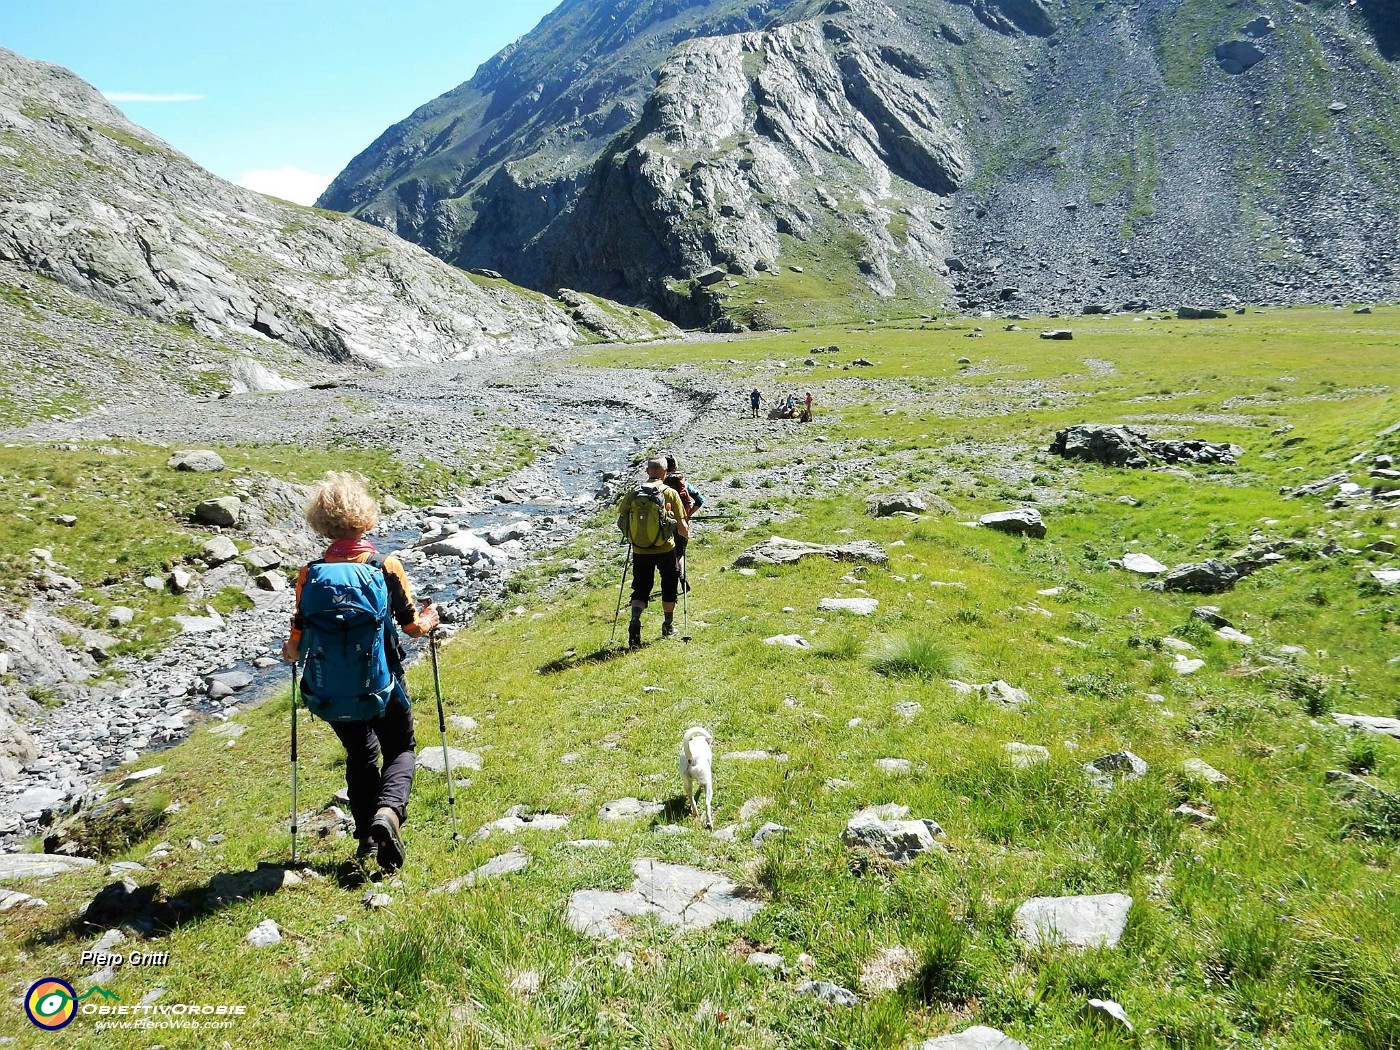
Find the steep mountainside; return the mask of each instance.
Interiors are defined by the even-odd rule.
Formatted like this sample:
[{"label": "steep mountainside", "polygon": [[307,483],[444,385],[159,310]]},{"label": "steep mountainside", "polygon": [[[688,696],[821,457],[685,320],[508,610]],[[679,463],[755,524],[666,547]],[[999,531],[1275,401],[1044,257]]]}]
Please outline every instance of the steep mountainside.
[{"label": "steep mountainside", "polygon": [[1400,296],[1396,245],[1400,233],[1400,4],[1393,0],[1298,4],[1285,0],[909,0],[893,6],[874,0],[567,0],[535,30],[482,67],[470,81],[398,123],[348,166],[319,202],[396,231],[460,266],[493,266],[514,280],[549,292],[561,284],[655,304],[682,320],[760,324],[902,304],[1058,308],[1188,300],[1307,301]]},{"label": "steep mountainside", "polygon": [[[272,387],[327,370],[458,359],[563,346],[603,334],[638,337],[652,334],[650,323],[600,303],[558,303],[500,280],[471,277],[381,230],[329,213],[277,201],[218,179],[125,118],[71,72],[0,50],[0,360],[5,364],[0,406],[18,417],[69,392],[105,385],[139,393]],[[34,390],[41,375],[48,392]]]}]

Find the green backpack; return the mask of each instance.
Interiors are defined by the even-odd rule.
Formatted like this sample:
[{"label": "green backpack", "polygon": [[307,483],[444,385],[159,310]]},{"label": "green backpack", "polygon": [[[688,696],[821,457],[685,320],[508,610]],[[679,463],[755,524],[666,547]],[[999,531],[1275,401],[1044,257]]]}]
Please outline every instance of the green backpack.
[{"label": "green backpack", "polygon": [[625,501],[617,521],[617,526],[629,543],[636,547],[647,548],[662,547],[673,541],[676,529],[676,521],[668,508],[665,495],[666,487],[662,481],[649,481],[636,488]]}]

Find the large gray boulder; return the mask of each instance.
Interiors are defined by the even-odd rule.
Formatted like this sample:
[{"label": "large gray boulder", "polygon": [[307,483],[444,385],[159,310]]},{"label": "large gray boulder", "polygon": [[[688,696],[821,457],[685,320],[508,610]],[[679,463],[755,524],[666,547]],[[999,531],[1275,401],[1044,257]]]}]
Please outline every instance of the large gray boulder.
[{"label": "large gray boulder", "polygon": [[1229,589],[1241,578],[1241,574],[1228,564],[1217,559],[1208,559],[1203,562],[1178,565],[1163,575],[1157,585],[1161,590],[1208,594],[1219,593]]},{"label": "large gray boulder", "polygon": [[1044,538],[1048,532],[1039,511],[1034,508],[1021,508],[1013,510],[983,514],[979,519],[980,524],[988,528],[1013,535],[1023,535],[1035,538]]},{"label": "large gray boulder", "polygon": [[238,525],[243,505],[242,500],[235,495],[201,501],[194,509],[195,519],[202,523],[223,527],[230,527]]},{"label": "large gray boulder", "polygon": [[225,469],[225,464],[222,458],[215,452],[211,450],[181,450],[173,453],[167,462],[167,467],[178,470],[193,472],[217,472]]}]

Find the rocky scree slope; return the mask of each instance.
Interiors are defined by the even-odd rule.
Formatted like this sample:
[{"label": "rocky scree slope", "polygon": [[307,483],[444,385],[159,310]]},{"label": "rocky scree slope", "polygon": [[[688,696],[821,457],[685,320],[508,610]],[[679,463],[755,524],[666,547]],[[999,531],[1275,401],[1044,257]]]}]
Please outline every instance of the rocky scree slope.
[{"label": "rocky scree slope", "polygon": [[[651,304],[686,322],[772,323],[796,303],[801,316],[906,297],[917,303],[1057,309],[1138,301],[1371,299],[1400,295],[1395,243],[1400,232],[1400,90],[1394,0],[1300,5],[1277,0],[1235,5],[1216,0],[979,0],[696,2],[673,0],[566,1],[531,33],[483,65],[472,79],[388,130],[337,178],[319,202],[391,229],[459,265],[495,267],[514,280],[549,292],[562,284]],[[777,293],[768,304],[733,291],[756,274]]]},{"label": "rocky scree slope", "polygon": [[[32,383],[40,371],[81,370],[94,382],[113,372],[126,387],[171,385],[188,389],[275,389],[287,386],[278,369],[304,375],[354,367],[402,365],[560,347],[596,336],[575,318],[577,310],[499,281],[471,278],[382,230],[264,196],[218,179],[125,118],[90,86],[66,70],[0,50],[0,308],[12,383]],[[599,311],[615,319],[618,337],[651,336],[651,326],[621,310]],[[138,382],[130,367],[141,358],[155,366]]]}]

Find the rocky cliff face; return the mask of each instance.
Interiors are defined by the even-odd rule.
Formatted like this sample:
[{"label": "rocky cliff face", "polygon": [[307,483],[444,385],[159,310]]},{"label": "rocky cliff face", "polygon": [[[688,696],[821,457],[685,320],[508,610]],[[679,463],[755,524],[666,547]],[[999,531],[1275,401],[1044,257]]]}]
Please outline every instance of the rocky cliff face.
[{"label": "rocky cliff face", "polygon": [[489,266],[542,291],[564,285],[655,304],[689,322],[723,319],[756,325],[870,309],[924,309],[937,304],[1056,309],[1199,300],[1308,301],[1400,295],[1395,244],[1400,238],[1400,90],[1392,0],[1347,5],[1264,0],[1244,6],[1215,0],[938,0],[739,3],[735,0],[567,0],[532,33],[484,65],[473,79],[390,129],[334,181],[320,203],[387,227],[462,265]]},{"label": "rocky cliff face", "polygon": [[[110,382],[133,392],[273,388],[332,369],[439,361],[564,346],[599,334],[576,319],[577,309],[495,279],[471,277],[381,230],[334,214],[280,202],[219,180],[128,120],[70,72],[0,50],[0,322],[7,379],[0,386],[12,406],[33,408],[34,380],[46,372],[76,387]],[[612,336],[651,334],[644,321],[599,308],[614,321]]]}]

